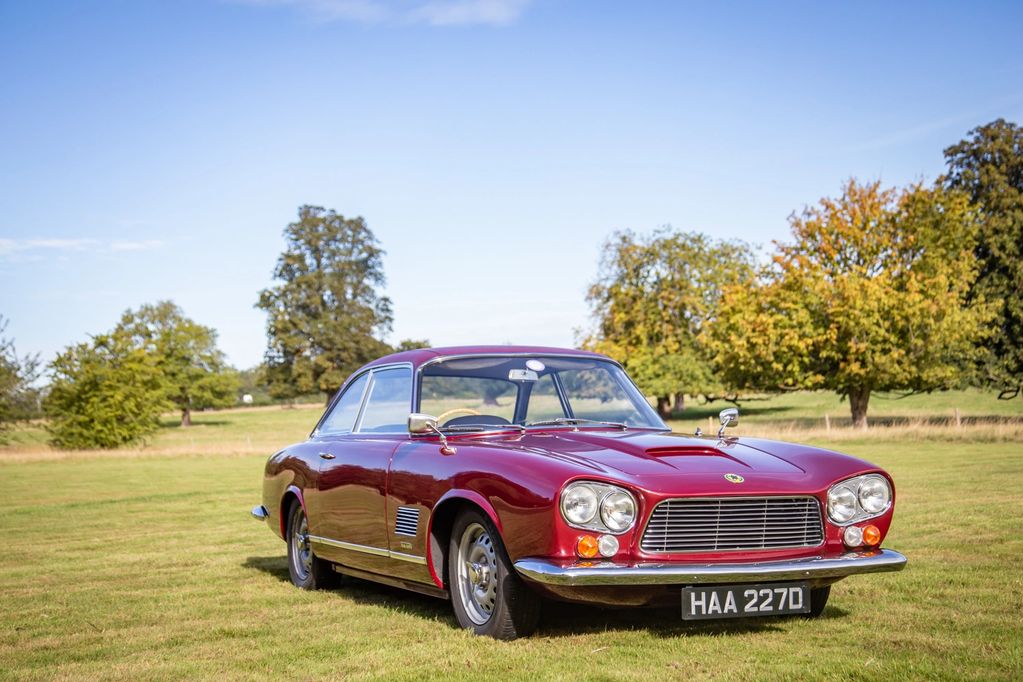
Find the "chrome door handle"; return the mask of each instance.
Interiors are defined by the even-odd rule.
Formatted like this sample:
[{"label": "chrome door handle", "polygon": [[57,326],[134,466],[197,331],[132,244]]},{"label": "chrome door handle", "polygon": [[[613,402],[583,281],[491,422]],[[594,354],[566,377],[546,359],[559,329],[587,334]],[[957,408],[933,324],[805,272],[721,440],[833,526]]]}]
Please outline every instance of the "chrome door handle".
[{"label": "chrome door handle", "polygon": [[321,452],[320,454],[319,452],[319,457],[323,459],[329,459],[327,460],[335,459],[335,455],[332,454],[327,452]]}]

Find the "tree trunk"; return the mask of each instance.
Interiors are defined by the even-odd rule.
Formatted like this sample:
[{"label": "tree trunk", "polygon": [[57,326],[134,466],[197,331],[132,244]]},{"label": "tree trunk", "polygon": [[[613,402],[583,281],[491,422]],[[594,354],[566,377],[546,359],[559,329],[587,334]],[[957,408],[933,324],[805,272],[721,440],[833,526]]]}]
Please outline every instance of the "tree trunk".
[{"label": "tree trunk", "polygon": [[664,419],[668,419],[671,417],[670,400],[668,396],[657,396],[657,413]]},{"label": "tree trunk", "polygon": [[191,416],[191,409],[187,407],[182,409],[181,423],[181,427],[188,427],[192,425]]},{"label": "tree trunk", "polygon": [[866,429],[868,425],[867,418],[867,412],[870,395],[870,389],[865,387],[855,387],[849,390],[849,397],[853,427]]},{"label": "tree trunk", "polygon": [[675,414],[681,414],[685,409],[685,398],[684,393],[679,392],[674,394],[674,403],[671,411]]}]

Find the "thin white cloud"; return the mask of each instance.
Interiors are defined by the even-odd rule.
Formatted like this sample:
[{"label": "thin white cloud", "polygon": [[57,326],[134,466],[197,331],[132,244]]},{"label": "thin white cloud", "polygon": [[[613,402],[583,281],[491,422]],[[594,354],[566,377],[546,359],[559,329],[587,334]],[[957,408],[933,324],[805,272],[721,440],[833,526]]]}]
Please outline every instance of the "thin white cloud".
[{"label": "thin white cloud", "polygon": [[144,251],[159,248],[163,246],[162,240],[142,240],[140,241],[115,241],[110,243],[109,248],[112,251]]},{"label": "thin white cloud", "polygon": [[148,240],[128,241],[122,240],[104,241],[88,238],[48,238],[18,239],[0,238],[0,258],[24,257],[39,256],[42,252],[51,253],[84,252],[115,252],[142,251],[160,248],[165,244],[159,240]]},{"label": "thin white cloud", "polygon": [[287,6],[296,8],[321,21],[353,21],[363,23],[401,23],[424,24],[434,26],[489,25],[500,26],[512,24],[519,18],[532,0],[232,0],[237,3],[258,6]]}]

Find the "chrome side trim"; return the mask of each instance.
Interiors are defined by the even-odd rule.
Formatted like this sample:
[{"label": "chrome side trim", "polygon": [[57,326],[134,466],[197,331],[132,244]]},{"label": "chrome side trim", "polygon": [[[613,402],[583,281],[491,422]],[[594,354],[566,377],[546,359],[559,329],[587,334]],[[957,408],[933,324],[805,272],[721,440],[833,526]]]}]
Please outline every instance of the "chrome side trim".
[{"label": "chrome side trim", "polygon": [[337,540],[320,536],[308,535],[310,542],[368,554],[377,556],[381,556],[424,565],[426,564],[426,557],[391,551],[390,550]]},{"label": "chrome side trim", "polygon": [[319,536],[309,535],[308,537],[311,542],[344,549],[380,556],[388,556],[389,550],[358,544],[341,541]]},{"label": "chrome side trim", "polygon": [[426,565],[426,557],[402,553],[400,552],[390,551],[389,554],[390,558],[400,560],[422,565]]},{"label": "chrome side trim", "polygon": [[269,516],[268,510],[262,505],[258,505],[253,507],[250,513],[253,518],[260,521],[265,521]]},{"label": "chrome side trim", "polygon": [[899,553],[891,550],[846,553],[838,557],[820,557],[766,562],[697,564],[681,562],[659,563],[644,563],[628,565],[604,561],[590,566],[532,558],[521,559],[513,565],[523,577],[544,584],[571,586],[601,586],[736,583],[840,578],[855,574],[898,571],[905,567],[908,559]]}]

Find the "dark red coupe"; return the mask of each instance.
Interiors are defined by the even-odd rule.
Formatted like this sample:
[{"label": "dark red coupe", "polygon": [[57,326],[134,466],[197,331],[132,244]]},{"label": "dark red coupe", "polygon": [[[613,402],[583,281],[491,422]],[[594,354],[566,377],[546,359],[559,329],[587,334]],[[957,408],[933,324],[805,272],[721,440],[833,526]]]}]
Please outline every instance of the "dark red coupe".
[{"label": "dark red coupe", "polygon": [[459,623],[479,634],[507,639],[527,635],[536,627],[544,598],[620,606],[677,604],[684,620],[822,613],[832,583],[852,574],[902,570],[906,558],[881,546],[892,520],[895,492],[890,476],[874,464],[808,446],[726,435],[725,428],[739,422],[736,409],[723,410],[719,433],[672,434],[619,365],[605,356],[581,351],[531,347],[461,347],[407,351],[381,358],[351,375],[307,440],[275,453],[266,464],[262,503],[251,511],[287,542],[291,580],[301,589],[332,586],[343,573],[451,600]]}]

